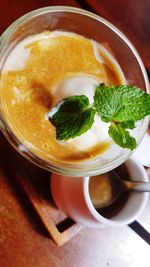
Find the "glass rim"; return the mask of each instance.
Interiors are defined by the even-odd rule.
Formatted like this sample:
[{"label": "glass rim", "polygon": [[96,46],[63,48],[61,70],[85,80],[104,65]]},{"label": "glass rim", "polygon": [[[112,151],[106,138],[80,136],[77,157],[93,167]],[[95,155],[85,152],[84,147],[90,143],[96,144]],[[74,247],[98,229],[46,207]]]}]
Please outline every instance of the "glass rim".
[{"label": "glass rim", "polygon": [[[83,170],[83,168],[87,167],[86,164],[90,165],[90,161],[76,162],[77,163],[71,162],[67,163],[58,161],[48,160],[38,156],[33,152],[24,144],[22,145],[28,150],[27,154],[21,151],[18,151],[18,144],[22,144],[19,140],[9,127],[9,129],[4,129],[3,124],[8,125],[1,113],[1,118],[2,130],[3,134],[5,135],[13,147],[21,154],[26,158],[35,164],[47,170],[56,172],[62,174],[68,174],[73,173],[74,176],[78,176],[85,175],[83,176],[95,175],[107,172],[125,162],[133,152],[129,151],[123,156],[118,159],[114,160],[113,159],[113,163],[99,168],[97,165],[94,169],[92,166],[91,170]],[[50,6],[46,7],[40,8],[27,13],[16,20],[3,32],[0,38],[0,51],[3,47],[12,33],[17,29],[17,27],[22,25],[26,22],[35,17],[46,13],[57,12],[65,12],[74,13],[86,16],[96,20],[104,25],[116,34],[128,47],[132,52],[138,63],[144,78],[145,86],[147,92],[150,93],[148,76],[147,75],[146,70],[140,56],[135,48],[128,38],[115,26],[111,23],[105,19],[93,13],[80,8],[64,6]],[[141,142],[143,135],[148,125],[149,120],[149,116],[143,120],[141,137],[139,135],[139,143]],[[10,135],[11,133],[11,139]]]},{"label": "glass rim", "polygon": [[[81,8],[65,6],[50,6],[46,7],[43,7],[29,12],[25,14],[17,19],[9,26],[7,28],[2,34],[0,37],[0,41],[1,41],[0,45],[4,44],[3,43],[3,38],[5,37],[4,41],[6,41],[8,35],[9,36],[10,31],[12,34],[12,30],[16,29],[18,25],[20,25],[25,22],[32,17],[35,17],[39,15],[39,14],[43,14],[49,12],[62,12],[60,11],[66,12],[79,13],[77,14],[85,15],[92,18],[97,20],[104,24],[104,25],[108,27],[120,37],[128,46],[131,49],[139,64],[143,74],[146,86],[146,88],[149,88],[149,82],[147,74],[143,63],[139,54],[132,43],[131,42],[126,36],[123,32],[122,32],[115,26],[113,24],[102,17],[91,12],[83,9]],[[148,89],[146,90],[150,92],[150,89]]]}]

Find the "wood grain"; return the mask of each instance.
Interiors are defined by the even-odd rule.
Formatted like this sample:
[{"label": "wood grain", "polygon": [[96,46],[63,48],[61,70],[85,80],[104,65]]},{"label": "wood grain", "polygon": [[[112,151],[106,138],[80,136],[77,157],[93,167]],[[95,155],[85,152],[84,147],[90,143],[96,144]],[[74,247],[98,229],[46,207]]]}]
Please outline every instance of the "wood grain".
[{"label": "wood grain", "polygon": [[[21,199],[28,201],[32,212],[35,214],[35,211],[39,222],[47,231],[50,239],[51,237],[58,246],[62,245],[66,242],[81,230],[83,226],[74,222],[74,221],[67,217],[68,216],[58,209],[52,199],[50,189],[50,173],[41,169],[29,162],[21,156],[11,147],[7,148],[7,140],[4,145],[0,147],[0,167],[3,168],[3,176],[7,179],[11,179],[11,186],[15,186],[19,192]],[[0,144],[2,139],[0,137]]]},{"label": "wood grain", "polygon": [[[15,178],[21,187],[28,198],[33,207],[36,211],[41,220],[41,222],[47,230],[52,238],[58,246],[62,245],[73,237],[82,229],[85,227],[73,221],[69,218],[61,211],[55,206],[51,197],[50,188],[50,174],[43,172],[39,172],[37,167],[35,167],[30,164],[24,164],[22,160],[17,161],[17,164],[10,170],[15,172],[14,173]],[[16,166],[19,166],[22,161],[21,169]],[[33,169],[29,171],[29,167]],[[19,158],[21,157],[16,157]]]}]

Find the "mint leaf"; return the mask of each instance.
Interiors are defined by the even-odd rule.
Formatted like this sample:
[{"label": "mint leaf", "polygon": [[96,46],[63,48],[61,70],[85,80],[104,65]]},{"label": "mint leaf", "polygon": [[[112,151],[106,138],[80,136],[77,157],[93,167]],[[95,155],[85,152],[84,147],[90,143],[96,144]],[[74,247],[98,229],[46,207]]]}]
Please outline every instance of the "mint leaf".
[{"label": "mint leaf", "polygon": [[[117,89],[119,94],[122,94],[121,101],[121,108],[115,117],[115,120],[120,121],[125,121],[130,120],[137,121],[142,119],[148,115],[150,114],[150,94],[147,94],[142,90],[141,89],[134,86],[133,87],[127,86],[119,86]],[[123,89],[123,93],[122,91]]]},{"label": "mint leaf", "polygon": [[133,129],[135,128],[135,122],[131,120],[132,121],[127,121],[120,123],[120,125],[122,128]]},{"label": "mint leaf", "polygon": [[137,121],[142,119],[148,115],[150,114],[150,95],[145,93],[144,91],[134,86],[120,85],[122,86],[114,86],[108,87],[103,84],[102,84],[96,88],[96,90],[94,98],[94,102],[96,110],[101,117],[102,120],[106,122],[116,121],[118,122],[133,121]]},{"label": "mint leaf", "polygon": [[74,137],[79,136],[85,132],[89,129],[90,129],[94,121],[95,110],[89,105],[89,100],[86,96],[82,95],[78,96],[73,96],[66,98],[60,106],[57,112],[51,117],[49,117],[49,119],[56,127],[56,136],[58,140],[67,140]]},{"label": "mint leaf", "polygon": [[109,127],[109,132],[108,132],[110,136],[111,136],[115,143],[124,148],[127,148],[131,150],[135,149],[137,145],[136,142],[135,138],[132,137],[127,130],[120,126],[120,124],[113,124],[115,123],[111,124],[110,129]]},{"label": "mint leaf", "polygon": [[94,99],[94,105],[98,113],[103,121],[108,122],[112,121],[116,113],[118,113],[121,108],[121,98],[117,91],[115,86],[109,87],[105,86],[105,84],[102,84],[96,87],[96,89]]}]

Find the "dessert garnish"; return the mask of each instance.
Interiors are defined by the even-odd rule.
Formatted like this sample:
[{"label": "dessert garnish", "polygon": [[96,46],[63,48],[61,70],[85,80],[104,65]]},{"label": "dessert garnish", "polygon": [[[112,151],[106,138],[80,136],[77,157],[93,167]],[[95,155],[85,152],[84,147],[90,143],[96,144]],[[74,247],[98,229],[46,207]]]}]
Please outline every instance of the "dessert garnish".
[{"label": "dessert garnish", "polygon": [[127,148],[131,150],[135,149],[137,145],[135,138],[130,134],[129,129],[134,129],[136,126],[136,122],[143,119],[150,114],[150,94],[145,93],[143,90],[135,86],[122,85],[118,86],[112,86],[108,87],[103,83],[98,86],[96,86],[93,104],[90,104],[88,97],[84,95],[71,96],[64,99],[62,101],[55,113],[50,112],[48,116],[50,121],[56,128],[56,138],[59,140],[67,140],[79,136],[87,131],[91,128],[94,121],[94,117],[97,112],[101,120],[105,122],[110,124],[109,128],[108,133],[115,143],[124,148]]}]

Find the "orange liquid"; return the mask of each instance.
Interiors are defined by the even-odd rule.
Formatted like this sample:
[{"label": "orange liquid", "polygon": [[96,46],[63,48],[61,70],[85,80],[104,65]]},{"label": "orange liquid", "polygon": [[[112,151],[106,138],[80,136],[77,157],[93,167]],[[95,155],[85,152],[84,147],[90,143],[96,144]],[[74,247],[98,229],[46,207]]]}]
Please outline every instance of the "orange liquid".
[{"label": "orange liquid", "polygon": [[91,40],[82,37],[78,35],[62,35],[64,34],[50,38],[45,38],[29,43],[25,48],[30,50],[29,55],[25,62],[24,66],[18,70],[4,70],[2,73],[0,95],[3,113],[8,124],[19,140],[32,150],[36,154],[41,157],[47,159],[52,158],[56,158],[61,161],[68,161],[85,160],[97,156],[106,150],[110,144],[109,142],[102,142],[87,151],[81,151],[71,144],[70,144],[56,140],[56,133],[55,128],[49,121],[45,119],[45,114],[51,109],[52,105],[54,90],[55,86],[63,79],[80,75],[83,73],[99,81],[103,81],[108,85],[114,85],[121,84],[122,80],[118,72],[109,57],[103,52],[99,52],[105,63],[100,63],[95,57]]}]

